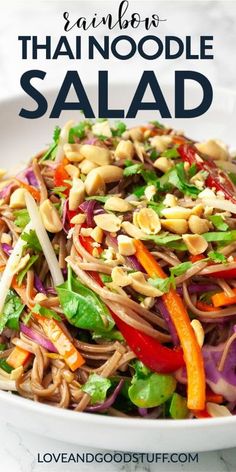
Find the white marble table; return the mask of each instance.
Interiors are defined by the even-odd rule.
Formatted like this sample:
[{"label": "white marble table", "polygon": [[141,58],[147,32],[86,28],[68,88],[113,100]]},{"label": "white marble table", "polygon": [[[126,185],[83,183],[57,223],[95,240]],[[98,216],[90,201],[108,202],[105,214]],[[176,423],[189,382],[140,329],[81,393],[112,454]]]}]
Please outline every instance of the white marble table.
[{"label": "white marble table", "polygon": [[[236,76],[235,68],[236,18],[236,2],[222,0],[199,2],[186,1],[130,2],[133,6],[146,12],[153,12],[157,7],[163,16],[167,16],[166,34],[185,35],[213,34],[215,38],[215,60],[192,64],[192,66],[209,77],[214,86],[219,85],[234,89]],[[40,34],[42,38],[51,32],[54,37],[63,33],[60,18],[63,11],[70,9],[77,13],[82,11],[86,16],[92,8],[89,1],[79,2],[78,0],[69,2],[55,0],[45,2],[15,1],[1,3],[0,38],[0,63],[1,67],[0,82],[0,98],[5,98],[20,92],[19,77],[26,69],[35,68],[33,61],[24,62],[19,60],[19,45],[16,38],[20,34]],[[94,452],[94,450],[87,449],[37,436],[27,432],[16,430],[13,426],[0,423],[0,470],[12,472],[47,472],[94,471],[94,464],[42,464],[37,462],[37,453],[80,452]],[[141,465],[129,464],[96,464],[96,470],[113,472],[124,471],[130,472],[137,471],[147,471],[221,472],[227,471],[232,472],[236,470],[236,449],[203,453],[199,455],[199,463],[190,465],[186,464],[164,464],[153,465],[145,464]],[[111,72],[111,80],[124,81],[124,72],[126,80],[131,80],[139,76],[144,67],[144,63],[135,58],[132,62],[132,67],[122,68],[117,60],[111,60],[106,66]],[[58,65],[47,63],[42,59],[37,64],[38,68],[48,71],[48,78],[44,88],[51,87],[62,78],[68,63],[63,61]],[[94,64],[84,61],[83,66],[83,72],[86,76],[87,83],[93,79],[95,70],[101,69],[101,60]],[[170,81],[169,65],[161,60],[158,64],[158,73],[163,81]],[[117,3],[112,0],[108,0],[102,4],[93,0],[93,10],[99,9],[106,10],[107,5],[112,12],[117,7]],[[189,66],[182,58],[178,63],[178,69]]]}]

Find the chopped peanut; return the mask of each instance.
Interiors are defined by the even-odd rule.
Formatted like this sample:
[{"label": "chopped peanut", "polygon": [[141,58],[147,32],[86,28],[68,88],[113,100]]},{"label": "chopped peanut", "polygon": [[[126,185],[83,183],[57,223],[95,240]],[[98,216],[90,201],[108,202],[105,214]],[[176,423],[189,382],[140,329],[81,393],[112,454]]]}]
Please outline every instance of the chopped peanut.
[{"label": "chopped peanut", "polygon": [[82,161],[84,157],[81,153],[80,151],[81,145],[79,144],[68,144],[68,143],[63,146],[63,148],[64,152],[67,159],[72,162],[80,162]]},{"label": "chopped peanut", "polygon": [[169,231],[180,235],[185,234],[188,229],[188,222],[184,219],[165,219],[167,220],[161,219],[161,223],[162,227],[163,227]]},{"label": "chopped peanut", "polygon": [[154,167],[160,170],[164,173],[168,172],[173,166],[173,164],[171,160],[165,157],[160,157],[153,163]]},{"label": "chopped peanut", "polygon": [[211,139],[213,140],[209,140],[206,142],[198,143],[195,145],[198,150],[203,153],[206,154],[214,160],[224,160],[224,161],[228,160],[230,156],[227,148],[225,144],[219,140],[215,140]]},{"label": "chopped peanut", "polygon": [[177,196],[176,198],[174,195],[168,193],[167,195],[166,193],[165,199],[164,197],[163,204],[167,207],[173,207],[177,206],[178,202]]},{"label": "chopped peanut", "polygon": [[82,213],[80,213],[76,215],[71,219],[70,223],[71,222],[73,224],[83,224],[86,220],[86,215]]},{"label": "chopped peanut", "polygon": [[119,286],[122,287],[124,287],[130,284],[131,284],[131,279],[124,270],[120,267],[114,267],[112,270],[111,276],[114,283]]},{"label": "chopped peanut", "polygon": [[127,221],[124,221],[121,226],[123,226],[122,227],[128,235],[136,239],[146,239],[146,234],[138,228],[138,227],[131,223]]},{"label": "chopped peanut", "polygon": [[118,250],[121,255],[126,256],[130,256],[134,254],[135,254],[135,248],[133,239],[125,235],[119,235],[117,239],[118,241]]},{"label": "chopped peanut", "polygon": [[99,166],[102,166],[110,163],[111,157],[110,152],[107,148],[103,148],[98,146],[87,144],[85,144],[81,146],[80,151],[83,157],[96,164]]},{"label": "chopped peanut", "polygon": [[189,219],[189,228],[193,234],[202,234],[209,231],[209,224],[208,220],[200,218],[200,217],[195,215],[191,215]]},{"label": "chopped peanut", "polygon": [[79,205],[83,202],[85,195],[85,186],[82,180],[77,178],[73,178],[73,184],[71,190],[70,188],[69,197],[69,210],[71,210],[72,211],[77,209]]},{"label": "chopped peanut", "polygon": [[10,201],[10,205],[9,203],[10,208],[15,209],[22,209],[26,207],[25,198],[25,190],[22,188],[18,188],[11,194]]},{"label": "chopped peanut", "polygon": [[161,212],[161,215],[168,219],[183,219],[188,220],[191,215],[192,211],[190,209],[181,207],[179,206],[173,206],[175,207],[163,209]]},{"label": "chopped peanut", "polygon": [[103,237],[103,230],[97,226],[91,231],[91,235],[92,239],[98,243],[102,243]]},{"label": "chopped peanut", "polygon": [[144,208],[139,211],[140,212],[135,212],[134,215],[134,224],[138,225],[141,230],[146,234],[150,235],[151,234],[157,234],[161,229],[161,224],[159,218],[157,214],[153,209],[149,208]]},{"label": "chopped peanut", "polygon": [[58,212],[54,205],[52,203],[48,198],[41,203],[39,210],[44,226],[46,230],[52,233],[56,233],[61,231],[63,226]]},{"label": "chopped peanut", "polygon": [[106,213],[108,214],[101,214],[94,216],[94,220],[97,226],[102,229],[102,230],[116,233],[120,229],[122,220],[113,214]]},{"label": "chopped peanut", "polygon": [[90,171],[98,167],[97,164],[94,163],[86,159],[84,159],[79,165],[79,166],[81,173],[85,175],[89,174]]},{"label": "chopped peanut", "polygon": [[153,198],[157,191],[157,189],[154,185],[150,185],[148,186],[147,186],[144,192],[145,196],[149,201]]},{"label": "chopped peanut", "polygon": [[129,140],[121,140],[118,144],[115,151],[115,157],[119,159],[132,159],[134,155],[134,147],[133,143]]},{"label": "chopped peanut", "polygon": [[151,146],[153,147],[160,153],[164,152],[172,142],[172,138],[168,136],[155,136],[150,140],[151,142]]},{"label": "chopped peanut", "polygon": [[105,182],[103,178],[97,170],[98,169],[93,169],[87,176],[86,180],[85,181],[85,190],[87,194],[91,196],[96,195],[102,195],[105,193],[106,187]]},{"label": "chopped peanut", "polygon": [[130,276],[132,282],[131,283],[132,288],[139,293],[148,297],[154,297],[161,296],[162,292],[148,283],[145,278],[143,273],[141,272],[134,272],[136,273],[132,273],[128,276]]},{"label": "chopped peanut", "polygon": [[131,204],[127,201],[119,197],[115,196],[112,196],[108,198],[104,206],[105,210],[119,212],[124,212],[131,211],[133,208]]},{"label": "chopped peanut", "polygon": [[78,178],[80,174],[80,169],[77,167],[71,164],[69,164],[65,166],[65,169],[66,171],[73,180],[74,177]]},{"label": "chopped peanut", "polygon": [[189,251],[192,255],[196,255],[204,253],[208,246],[208,244],[206,240],[200,235],[194,234],[184,234],[183,236],[183,240],[185,243]]}]

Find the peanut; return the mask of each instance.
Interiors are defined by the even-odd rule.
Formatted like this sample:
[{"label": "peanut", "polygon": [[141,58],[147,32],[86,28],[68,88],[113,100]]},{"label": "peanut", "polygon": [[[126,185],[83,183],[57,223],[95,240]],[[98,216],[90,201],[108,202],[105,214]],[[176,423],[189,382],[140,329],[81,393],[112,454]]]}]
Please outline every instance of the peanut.
[{"label": "peanut", "polygon": [[100,166],[106,165],[110,163],[111,159],[110,151],[106,148],[103,148],[98,146],[87,144],[85,144],[81,146],[80,151],[83,157],[96,164]]},{"label": "peanut", "polygon": [[41,217],[45,228],[48,231],[52,233],[56,233],[61,231],[63,226],[58,212],[56,208],[54,206],[49,199],[45,199],[43,203],[41,203],[40,208],[39,207]]}]

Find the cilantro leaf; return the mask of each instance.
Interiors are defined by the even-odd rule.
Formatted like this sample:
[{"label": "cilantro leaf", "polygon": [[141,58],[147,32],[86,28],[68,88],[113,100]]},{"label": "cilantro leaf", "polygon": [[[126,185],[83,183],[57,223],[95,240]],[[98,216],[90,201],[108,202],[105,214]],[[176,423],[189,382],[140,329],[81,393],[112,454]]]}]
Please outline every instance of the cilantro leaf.
[{"label": "cilantro leaf", "polygon": [[213,216],[209,216],[210,221],[212,222],[216,229],[220,230],[221,231],[226,231],[229,227],[225,222],[222,216],[220,215],[211,215]]},{"label": "cilantro leaf", "polygon": [[151,152],[151,154],[149,156],[152,161],[154,161],[159,157],[160,153],[158,153],[154,148]]},{"label": "cilantro leaf", "polygon": [[90,375],[87,381],[82,387],[81,389],[90,396],[91,400],[91,404],[102,403],[103,403],[106,398],[106,395],[108,390],[111,386],[111,381],[108,379],[101,376],[97,374],[90,374]]},{"label": "cilantro leaf", "polygon": [[179,163],[171,170],[168,176],[168,182],[181,191],[185,194],[191,196],[192,198],[197,197],[200,191],[197,187],[189,183],[184,169],[184,163]]},{"label": "cilantro leaf", "polygon": [[112,133],[113,137],[118,136],[120,137],[126,130],[127,128],[126,124],[122,122],[117,122],[116,124],[116,128],[112,128]]},{"label": "cilantro leaf", "polygon": [[223,263],[227,262],[227,261],[226,257],[222,254],[216,251],[212,251],[208,253],[208,258],[213,261],[217,263]]},{"label": "cilantro leaf", "polygon": [[55,311],[48,308],[44,307],[39,304],[36,304],[33,309],[32,312],[38,314],[39,314],[43,316],[50,319],[54,319],[58,321],[61,321],[61,318]]},{"label": "cilantro leaf", "polygon": [[53,142],[47,151],[43,156],[40,161],[41,162],[42,162],[49,159],[54,159],[55,157],[55,152],[59,141],[61,129],[57,126],[56,126],[54,130],[53,137]]},{"label": "cilantro leaf", "polygon": [[176,158],[180,157],[179,153],[176,147],[172,147],[174,148],[167,149],[163,152],[162,153],[161,155],[164,157],[169,158]]},{"label": "cilantro leaf", "polygon": [[193,263],[189,261],[188,261],[181,263],[178,265],[171,268],[170,271],[172,276],[179,276],[186,272],[188,270],[192,267]]},{"label": "cilantro leaf", "polygon": [[77,125],[69,130],[68,141],[71,145],[72,144],[75,142],[74,139],[76,137],[80,139],[83,139],[85,136],[85,131],[87,124],[86,120],[85,122],[81,122]]},{"label": "cilantro leaf", "polygon": [[105,203],[106,202],[108,198],[111,198],[108,195],[104,196],[100,196],[96,195],[94,196],[86,197],[86,200],[94,200],[98,201],[102,203]]},{"label": "cilantro leaf", "polygon": [[158,203],[156,202],[151,201],[147,203],[147,206],[152,209],[160,216],[162,211],[165,207],[165,205],[161,202]]},{"label": "cilantro leaf", "polygon": [[7,326],[12,329],[17,330],[19,330],[19,319],[22,312],[24,308],[24,305],[19,297],[14,290],[10,289],[8,292],[4,306],[1,314],[0,323],[0,333],[2,332],[5,326]]},{"label": "cilantro leaf", "polygon": [[21,239],[22,239],[27,242],[27,247],[32,249],[37,252],[42,252],[42,249],[39,241],[35,231],[34,230],[30,230],[30,232],[28,233],[23,232],[23,234],[21,234]]},{"label": "cilantro leaf", "polygon": [[139,198],[143,196],[145,192],[146,187],[145,185],[143,186],[135,186],[133,189],[132,193]]},{"label": "cilantro leaf", "polygon": [[136,164],[128,165],[124,170],[123,174],[126,178],[127,177],[131,175],[134,175],[138,173],[142,170],[143,166],[141,163],[140,164]]},{"label": "cilantro leaf", "polygon": [[25,226],[29,223],[30,219],[27,209],[22,209],[18,210],[15,210],[13,213],[14,218],[15,218],[14,222],[16,225],[17,226],[21,228],[25,228]]},{"label": "cilantro leaf", "polygon": [[169,292],[172,281],[170,277],[165,277],[167,278],[154,278],[156,279],[150,278],[149,277],[148,282],[153,286],[159,290],[164,293],[168,293]]}]

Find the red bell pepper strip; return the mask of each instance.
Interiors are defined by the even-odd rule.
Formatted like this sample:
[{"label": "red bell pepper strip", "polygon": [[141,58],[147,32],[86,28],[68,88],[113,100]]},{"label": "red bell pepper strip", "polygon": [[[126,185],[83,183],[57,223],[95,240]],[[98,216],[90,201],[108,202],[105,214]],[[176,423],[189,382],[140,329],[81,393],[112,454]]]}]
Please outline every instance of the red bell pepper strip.
[{"label": "red bell pepper strip", "polygon": [[124,337],[127,343],[132,350],[141,361],[152,370],[161,373],[168,373],[176,371],[179,367],[184,365],[183,355],[181,350],[172,350],[162,345],[157,340],[146,334],[139,331],[126,323],[122,320],[113,312],[111,312],[113,318],[118,328]]},{"label": "red bell pepper strip", "polygon": [[[232,201],[234,203],[236,203],[236,199],[234,195],[234,189],[233,185],[227,175],[227,174],[217,167],[213,160],[198,160],[197,155],[198,151],[194,146],[187,144],[182,144],[178,147],[178,151],[180,155],[182,160],[189,163],[190,165],[195,164],[198,171],[204,170],[208,172],[208,176],[205,182],[207,187],[223,192],[225,199]],[[224,179],[224,183],[220,183],[222,178]]]},{"label": "red bell pepper strip", "polygon": [[[182,352],[180,349],[173,350],[162,345],[159,341],[140,331],[130,326],[118,317],[115,313],[111,311],[111,314],[118,328],[129,346],[136,355],[144,364],[152,370],[161,373],[168,373],[176,371],[179,368],[185,365]],[[85,237],[79,239],[89,253],[93,248],[90,244],[90,238],[83,238]],[[98,273],[94,272],[89,273],[100,286],[104,286]]]},{"label": "red bell pepper strip", "polygon": [[56,187],[66,187],[64,193],[68,198],[69,192],[69,188],[70,190],[71,186],[68,182],[64,182],[67,180],[70,180],[70,176],[65,169],[65,167],[63,163],[61,164],[59,164],[55,170],[54,177],[54,183]]},{"label": "red bell pepper strip", "polygon": [[230,269],[225,268],[225,269],[220,270],[216,272],[213,273],[214,277],[217,277],[225,279],[231,279],[236,278],[236,268]]},{"label": "red bell pepper strip", "polygon": [[[205,391],[206,385],[203,360],[200,347],[190,323],[189,315],[180,297],[172,287],[168,293],[163,294],[162,298],[169,312],[172,321],[175,327],[180,340],[181,345],[183,349],[187,372],[188,386],[188,408],[194,410],[203,410],[205,403]],[[139,261],[149,276],[153,278],[158,277],[165,279],[167,276],[156,260],[141,241],[135,240],[136,256]]]}]

